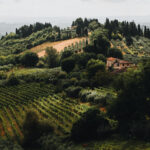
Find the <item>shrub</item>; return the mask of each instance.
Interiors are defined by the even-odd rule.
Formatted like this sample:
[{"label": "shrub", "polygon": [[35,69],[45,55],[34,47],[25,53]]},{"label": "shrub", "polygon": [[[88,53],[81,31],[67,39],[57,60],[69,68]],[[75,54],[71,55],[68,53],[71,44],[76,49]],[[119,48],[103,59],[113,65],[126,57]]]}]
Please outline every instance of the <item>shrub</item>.
[{"label": "shrub", "polygon": [[72,57],[68,57],[68,58],[63,59],[61,63],[61,66],[62,70],[67,72],[68,73],[72,71],[74,69],[75,65],[75,61]]},{"label": "shrub", "polygon": [[1,71],[0,72],[0,80],[8,78],[7,77],[7,76],[5,72]]},{"label": "shrub", "polygon": [[38,63],[39,59],[36,53],[31,52],[27,52],[21,56],[20,59],[21,64],[26,67],[32,67],[36,65]]},{"label": "shrub", "polygon": [[59,62],[60,62],[59,58],[59,54],[58,54],[57,50],[51,47],[47,48],[46,49],[46,62],[49,68],[53,68],[59,66]]},{"label": "shrub", "polygon": [[69,75],[70,78],[77,78],[78,80],[82,77],[80,77],[81,73],[79,72],[71,72]]},{"label": "shrub", "polygon": [[39,68],[43,68],[45,65],[43,61],[41,59],[37,64],[38,69]]},{"label": "shrub", "polygon": [[88,95],[92,92],[89,90],[82,90],[79,94],[81,102],[87,102],[87,98],[86,100],[87,95]]},{"label": "shrub", "polygon": [[78,86],[77,87],[73,86],[70,87],[65,90],[67,94],[69,97],[78,98],[79,94],[79,92],[80,92],[82,88]]},{"label": "shrub", "polygon": [[106,57],[102,54],[98,54],[97,57],[97,59],[102,61],[106,63]]},{"label": "shrub", "polygon": [[105,119],[104,118],[100,113],[101,112],[97,109],[93,108],[91,110],[90,108],[87,112],[83,113],[81,117],[78,121],[74,123],[71,131],[71,135],[72,139],[78,142],[81,141],[83,141],[95,138],[96,137],[98,133],[98,129],[100,130],[101,136],[104,136],[105,134],[105,130],[104,130],[108,125],[109,127],[109,122]]},{"label": "shrub", "polygon": [[63,71],[58,74],[58,79],[66,79],[67,77],[67,76],[66,72],[63,72]]},{"label": "shrub", "polygon": [[7,79],[7,83],[6,84],[11,86],[16,85],[20,84],[19,83],[19,79],[13,74],[11,74]]},{"label": "shrub", "polygon": [[66,50],[62,52],[61,60],[62,60],[69,57],[73,55],[73,51],[71,50]]},{"label": "shrub", "polygon": [[89,53],[95,53],[96,48],[95,47],[91,45],[87,45],[87,46],[83,48],[84,52]]},{"label": "shrub", "polygon": [[108,54],[109,57],[113,57],[121,59],[123,58],[123,54],[122,53],[119,49],[115,48],[110,48]]},{"label": "shrub", "polygon": [[59,85],[63,88],[61,89],[65,89],[73,85],[73,82],[69,79],[65,79],[61,80],[61,85]]},{"label": "shrub", "polygon": [[80,100],[83,102],[89,102],[94,104],[98,104],[104,107],[110,104],[111,104],[112,101],[116,98],[114,94],[112,93],[101,91],[97,90],[99,89],[91,90],[84,89],[80,92],[79,97],[80,95]]},{"label": "shrub", "polygon": [[53,133],[53,129],[47,121],[44,121],[40,120],[39,115],[36,111],[31,110],[27,112],[26,117],[23,124],[23,133],[24,135],[23,146],[27,147],[30,146],[35,146],[37,141],[42,135],[51,133],[52,131]]},{"label": "shrub", "polygon": [[96,59],[96,55],[93,53],[82,53],[78,55],[78,58],[77,63],[80,69],[81,68],[85,68],[87,64],[88,61],[93,58],[94,59]]},{"label": "shrub", "polygon": [[96,72],[101,71],[105,71],[105,63],[99,60],[90,59],[88,62],[87,66],[87,70],[90,78],[91,77],[94,75],[95,75]]},{"label": "shrub", "polygon": [[84,87],[88,87],[90,84],[88,80],[86,79],[81,79],[78,83],[79,86]]},{"label": "shrub", "polygon": [[[111,84],[112,82],[113,84],[114,76],[114,75],[107,71],[103,72],[102,71],[98,71],[95,75],[93,79],[94,83],[95,81],[96,86],[107,86]],[[116,75],[115,76],[116,78]]]}]

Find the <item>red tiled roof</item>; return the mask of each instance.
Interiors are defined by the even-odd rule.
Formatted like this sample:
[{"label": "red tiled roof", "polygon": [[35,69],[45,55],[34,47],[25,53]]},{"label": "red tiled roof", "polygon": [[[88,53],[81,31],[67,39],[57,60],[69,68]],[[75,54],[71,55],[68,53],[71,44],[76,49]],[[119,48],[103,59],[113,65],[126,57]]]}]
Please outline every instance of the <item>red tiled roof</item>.
[{"label": "red tiled roof", "polygon": [[120,64],[132,64],[132,63],[127,61],[116,58],[112,57],[110,57],[106,59],[108,60],[106,61],[113,61],[117,60]]},{"label": "red tiled roof", "polygon": [[109,61],[114,61],[118,59],[116,58],[110,57],[106,59]]}]

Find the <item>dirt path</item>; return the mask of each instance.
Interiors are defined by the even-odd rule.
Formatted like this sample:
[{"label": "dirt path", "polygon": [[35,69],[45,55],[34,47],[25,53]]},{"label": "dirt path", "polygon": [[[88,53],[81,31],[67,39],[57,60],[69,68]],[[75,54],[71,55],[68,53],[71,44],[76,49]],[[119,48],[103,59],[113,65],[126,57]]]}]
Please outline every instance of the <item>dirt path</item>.
[{"label": "dirt path", "polygon": [[59,52],[63,50],[64,50],[64,48],[69,46],[74,43],[81,41],[84,39],[87,39],[84,37],[82,38],[76,38],[67,40],[54,42],[50,42],[44,43],[31,49],[32,53],[33,52],[39,53],[38,54],[39,57],[43,57],[45,54],[45,49],[48,47],[53,47],[54,48]]}]

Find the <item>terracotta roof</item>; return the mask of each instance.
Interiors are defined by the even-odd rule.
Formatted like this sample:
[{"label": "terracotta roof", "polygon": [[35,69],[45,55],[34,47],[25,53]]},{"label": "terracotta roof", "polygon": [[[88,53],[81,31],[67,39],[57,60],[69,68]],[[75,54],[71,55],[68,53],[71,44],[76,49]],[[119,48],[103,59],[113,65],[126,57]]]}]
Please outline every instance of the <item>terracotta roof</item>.
[{"label": "terracotta roof", "polygon": [[110,57],[106,59],[108,60],[106,61],[113,61],[117,60],[120,64],[132,64],[132,63],[127,61],[116,58],[112,57]]},{"label": "terracotta roof", "polygon": [[108,58],[107,59],[107,60],[112,61],[114,61],[118,59],[116,58],[110,57]]}]

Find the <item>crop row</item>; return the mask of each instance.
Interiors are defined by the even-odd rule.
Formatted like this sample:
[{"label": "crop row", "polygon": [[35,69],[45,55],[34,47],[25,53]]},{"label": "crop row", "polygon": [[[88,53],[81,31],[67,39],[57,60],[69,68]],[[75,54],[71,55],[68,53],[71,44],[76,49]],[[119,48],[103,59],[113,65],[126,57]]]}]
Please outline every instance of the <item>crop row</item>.
[{"label": "crop row", "polygon": [[34,109],[40,113],[43,117],[49,120],[57,133],[62,134],[69,133],[72,127],[72,125],[76,120],[80,118],[80,114],[87,110],[88,106],[77,104],[79,103],[74,100],[66,98],[65,99],[60,96],[56,95],[51,93],[51,95],[47,97],[40,98],[32,100],[32,102],[30,103],[25,104],[21,103],[14,105],[8,105],[7,107],[3,106],[0,110],[0,133],[5,133],[3,137],[4,138],[11,139],[15,137],[15,139],[19,141],[23,137],[22,130],[22,123],[25,118],[25,115],[28,110],[28,108],[33,109]]}]

